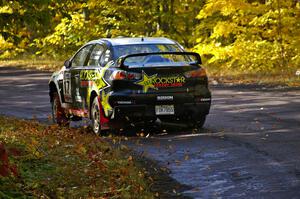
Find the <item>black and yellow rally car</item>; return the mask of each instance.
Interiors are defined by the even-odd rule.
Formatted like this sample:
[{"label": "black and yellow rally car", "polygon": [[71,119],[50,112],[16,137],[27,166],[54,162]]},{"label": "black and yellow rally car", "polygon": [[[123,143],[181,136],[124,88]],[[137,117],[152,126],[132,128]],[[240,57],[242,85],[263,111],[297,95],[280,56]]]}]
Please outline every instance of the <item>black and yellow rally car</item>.
[{"label": "black and yellow rally car", "polygon": [[98,134],[102,129],[114,128],[123,128],[129,125],[150,125],[155,122],[182,123],[191,125],[197,128],[201,128],[210,109],[211,99],[211,94],[208,88],[208,79],[205,71],[201,66],[201,59],[198,53],[187,52],[175,41],[165,38],[111,38],[91,41],[83,46],[68,60],[64,64],[61,70],[53,74],[49,82],[49,91],[54,123],[66,124],[71,120],[78,120],[82,118],[90,118],[93,131]]}]

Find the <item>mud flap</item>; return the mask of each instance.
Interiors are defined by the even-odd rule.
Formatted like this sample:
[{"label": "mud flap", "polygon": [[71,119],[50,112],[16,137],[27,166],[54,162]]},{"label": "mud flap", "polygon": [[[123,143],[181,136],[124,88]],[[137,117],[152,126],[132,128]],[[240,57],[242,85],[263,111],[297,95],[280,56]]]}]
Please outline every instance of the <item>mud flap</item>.
[{"label": "mud flap", "polygon": [[97,96],[98,103],[100,107],[100,120],[101,130],[105,130],[109,129],[109,124],[108,126],[109,120],[106,116],[105,118],[103,107],[102,109],[101,98],[100,96]]}]

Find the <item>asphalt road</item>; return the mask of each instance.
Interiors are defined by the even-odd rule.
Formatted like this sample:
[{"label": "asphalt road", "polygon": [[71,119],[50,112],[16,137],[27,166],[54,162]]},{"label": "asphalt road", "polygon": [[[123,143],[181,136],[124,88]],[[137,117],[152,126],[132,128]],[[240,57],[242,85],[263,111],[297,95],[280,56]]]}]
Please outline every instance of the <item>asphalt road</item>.
[{"label": "asphalt road", "polygon": [[[159,166],[169,169],[171,177],[190,188],[181,191],[181,194],[195,198],[300,198],[300,89],[270,88],[251,86],[246,87],[212,86],[213,99],[212,108],[204,128],[201,132],[196,134],[189,130],[185,131],[171,131],[155,133],[151,132],[147,138],[130,137],[126,142],[132,149],[150,159],[157,161]],[[47,83],[51,73],[28,71],[15,68],[0,67],[0,114],[9,115],[27,119],[36,118],[42,121],[47,121],[50,114],[50,106],[48,96]],[[174,190],[175,195],[180,190]]]}]

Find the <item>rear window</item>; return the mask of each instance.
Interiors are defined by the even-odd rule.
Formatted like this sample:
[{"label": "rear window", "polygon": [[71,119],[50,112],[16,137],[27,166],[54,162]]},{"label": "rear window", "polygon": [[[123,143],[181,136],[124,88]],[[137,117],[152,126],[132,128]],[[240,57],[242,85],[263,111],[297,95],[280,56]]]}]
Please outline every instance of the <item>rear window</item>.
[{"label": "rear window", "polygon": [[125,55],[141,53],[145,53],[164,52],[179,52],[183,51],[178,47],[180,46],[173,44],[137,44],[133,45],[125,45],[113,46],[114,56],[114,58],[115,60],[121,56]]},{"label": "rear window", "polygon": [[136,55],[125,58],[124,63],[127,67],[132,68],[150,67],[169,66],[184,66],[197,63],[199,61],[195,55],[191,54],[178,54],[167,53],[163,54],[158,54],[140,55]]}]

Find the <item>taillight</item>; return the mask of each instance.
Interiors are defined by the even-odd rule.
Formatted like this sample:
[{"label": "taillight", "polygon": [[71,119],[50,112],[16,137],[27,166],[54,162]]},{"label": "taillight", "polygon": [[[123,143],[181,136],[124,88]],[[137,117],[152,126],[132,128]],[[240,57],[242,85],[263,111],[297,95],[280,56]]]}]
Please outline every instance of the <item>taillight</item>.
[{"label": "taillight", "polygon": [[114,71],[111,76],[110,79],[115,80],[137,80],[141,79],[141,74],[137,73],[125,72],[127,71],[120,70],[116,70],[118,71]]},{"label": "taillight", "polygon": [[111,79],[114,80],[121,80],[126,79],[127,74],[126,73],[125,71],[114,71],[111,76]]},{"label": "taillight", "polygon": [[206,73],[205,69],[201,68],[199,69],[187,72],[183,75],[185,75],[185,77],[190,78],[201,77],[205,77],[207,76]]}]

